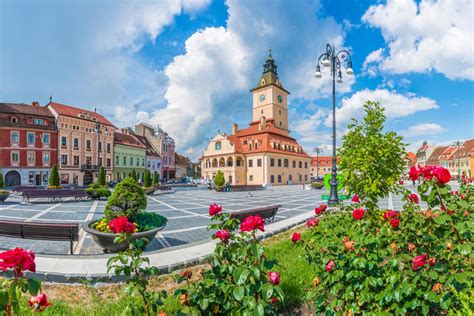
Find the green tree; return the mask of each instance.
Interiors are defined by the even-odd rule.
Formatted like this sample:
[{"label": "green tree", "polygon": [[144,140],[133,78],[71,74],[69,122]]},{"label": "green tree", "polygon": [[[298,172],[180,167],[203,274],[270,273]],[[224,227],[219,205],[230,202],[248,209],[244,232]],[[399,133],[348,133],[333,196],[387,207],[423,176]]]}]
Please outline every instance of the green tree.
[{"label": "green tree", "polygon": [[137,177],[137,175],[135,169],[132,169],[132,172],[128,175],[136,181],[138,180]]},{"label": "green tree", "polygon": [[153,180],[153,185],[159,185],[159,176],[157,172],[158,171],[154,171]]},{"label": "green tree", "polygon": [[0,171],[0,188],[3,188],[5,186],[4,181],[3,175]]},{"label": "green tree", "polygon": [[104,167],[101,167],[99,171],[98,180],[98,184],[102,186],[105,186],[106,184],[106,173]]},{"label": "green tree", "polygon": [[147,200],[144,192],[140,185],[139,186],[133,178],[129,177],[117,184],[105,207],[105,215],[110,218],[113,218],[121,216],[125,216],[130,217],[140,211],[145,209],[147,205]]},{"label": "green tree", "polygon": [[49,186],[54,187],[59,187],[60,185],[60,179],[57,165],[54,165],[52,169],[51,170],[49,180]]},{"label": "green tree", "polygon": [[151,175],[150,171],[147,168],[145,171],[144,177],[144,181],[143,186],[147,188],[152,186],[152,182]]},{"label": "green tree", "polygon": [[343,175],[344,187],[349,193],[356,194],[364,201],[369,208],[373,209],[377,208],[377,199],[387,196],[390,192],[394,192],[404,168],[405,163],[403,158],[406,154],[405,145],[403,139],[394,132],[383,132],[385,118],[384,109],[379,102],[374,102],[368,101],[364,106],[365,112],[365,117],[360,121],[353,119],[353,122],[348,126],[349,132],[342,139],[342,145],[339,151],[340,162],[339,163],[339,168]]},{"label": "green tree", "polygon": [[216,176],[214,178],[214,182],[215,186],[220,187],[224,186],[225,184],[225,179],[223,174],[222,171],[218,170]]}]

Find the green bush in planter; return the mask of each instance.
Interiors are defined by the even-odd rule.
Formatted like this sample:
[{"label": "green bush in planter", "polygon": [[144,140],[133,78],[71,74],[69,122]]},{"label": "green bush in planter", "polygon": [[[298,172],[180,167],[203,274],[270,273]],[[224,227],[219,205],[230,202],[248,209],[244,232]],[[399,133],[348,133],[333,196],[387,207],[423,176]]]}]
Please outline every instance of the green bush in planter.
[{"label": "green bush in planter", "polygon": [[99,171],[98,180],[99,181],[97,181],[99,185],[104,186],[106,185],[106,173],[104,167],[101,167]]},{"label": "green bush in planter", "polygon": [[131,177],[128,177],[116,185],[114,190],[105,207],[105,215],[110,218],[113,218],[121,216],[126,216],[129,218],[139,211],[144,210],[147,206],[147,199],[143,190],[139,184]]},{"label": "green bush in planter", "polygon": [[105,186],[101,185],[98,183],[92,183],[94,184],[90,184],[88,189],[87,187],[85,190],[85,192],[94,198],[98,198],[107,197],[111,196],[111,193],[109,189]]},{"label": "green bush in planter", "polygon": [[313,182],[312,184],[311,182],[311,187],[316,189],[320,189],[322,188],[324,184],[321,182]]},{"label": "green bush in planter", "polygon": [[162,226],[167,223],[167,219],[166,218],[158,214],[150,212],[140,212],[133,214],[130,220],[138,225],[137,229],[141,232],[142,231],[146,231]]},{"label": "green bush in planter", "polygon": [[54,188],[59,188],[60,186],[60,179],[57,165],[54,165],[51,171],[49,179],[49,187]]},{"label": "green bush in planter", "polygon": [[148,188],[152,186],[152,181],[150,172],[147,168],[145,171],[144,178],[143,186],[146,188]]},{"label": "green bush in planter", "polygon": [[154,171],[153,180],[153,185],[159,185],[159,176],[157,171]]},{"label": "green bush in planter", "polygon": [[217,188],[223,187],[225,184],[225,179],[223,174],[222,171],[218,170],[215,177],[214,178],[214,183]]}]

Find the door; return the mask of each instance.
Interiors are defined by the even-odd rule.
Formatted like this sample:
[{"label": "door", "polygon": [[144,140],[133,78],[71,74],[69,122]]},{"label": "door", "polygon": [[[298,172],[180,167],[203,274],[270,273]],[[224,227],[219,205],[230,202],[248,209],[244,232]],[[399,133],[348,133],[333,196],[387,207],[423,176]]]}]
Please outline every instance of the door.
[{"label": "door", "polygon": [[8,187],[16,186],[20,186],[21,184],[21,177],[19,172],[15,170],[9,170],[5,175],[5,185]]},{"label": "door", "polygon": [[41,176],[40,172],[39,174],[37,173],[35,177],[35,185],[38,186],[42,184]]},{"label": "door", "polygon": [[90,172],[85,172],[83,178],[83,185],[85,186],[91,184],[93,180],[92,173]]}]

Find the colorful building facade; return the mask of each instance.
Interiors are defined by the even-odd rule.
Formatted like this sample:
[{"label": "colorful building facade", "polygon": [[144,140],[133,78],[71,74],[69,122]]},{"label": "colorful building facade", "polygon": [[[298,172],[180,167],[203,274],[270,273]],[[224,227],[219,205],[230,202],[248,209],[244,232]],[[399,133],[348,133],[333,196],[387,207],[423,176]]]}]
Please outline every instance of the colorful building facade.
[{"label": "colorful building facade", "polygon": [[57,164],[57,133],[55,125],[55,118],[51,112],[46,108],[40,106],[38,102],[33,102],[33,105],[5,103],[0,103],[0,171],[3,175],[6,186],[19,186],[38,185],[47,186],[51,167]]},{"label": "colorful building facade", "polygon": [[114,134],[115,126],[103,116],[98,113],[54,102],[50,102],[47,106],[56,119],[56,124],[58,131],[58,150],[59,168],[61,184],[87,185],[97,180],[99,168],[104,167],[106,171],[106,180],[110,181],[112,177],[113,163]]},{"label": "colorful building facade", "polygon": [[138,182],[143,183],[144,175],[146,168],[146,157],[147,149],[133,133],[130,129],[124,128],[114,133],[114,165],[113,176],[114,180],[119,181],[127,177],[135,170]]}]

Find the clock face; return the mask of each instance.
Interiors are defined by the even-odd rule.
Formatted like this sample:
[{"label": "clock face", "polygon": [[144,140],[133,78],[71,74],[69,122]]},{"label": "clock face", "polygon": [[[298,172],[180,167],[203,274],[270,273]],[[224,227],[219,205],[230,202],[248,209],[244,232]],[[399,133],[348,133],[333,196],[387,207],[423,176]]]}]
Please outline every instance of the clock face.
[{"label": "clock face", "polygon": [[265,99],[265,95],[263,94],[261,94],[259,98],[260,102],[263,102]]},{"label": "clock face", "polygon": [[282,103],[283,99],[281,95],[280,96],[279,94],[277,98],[279,103]]}]

